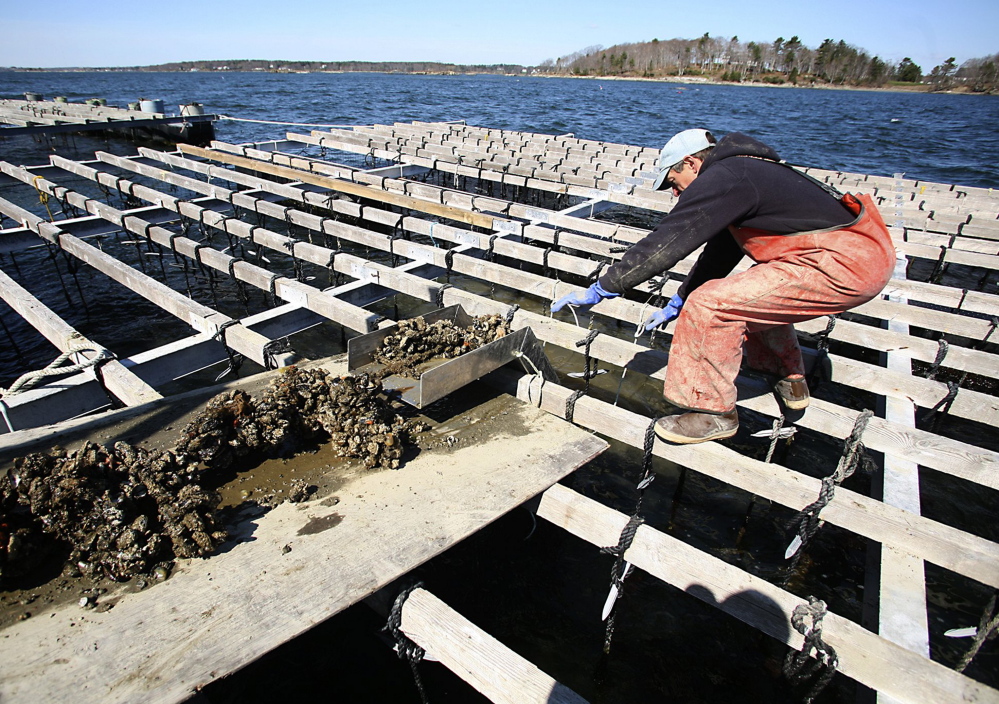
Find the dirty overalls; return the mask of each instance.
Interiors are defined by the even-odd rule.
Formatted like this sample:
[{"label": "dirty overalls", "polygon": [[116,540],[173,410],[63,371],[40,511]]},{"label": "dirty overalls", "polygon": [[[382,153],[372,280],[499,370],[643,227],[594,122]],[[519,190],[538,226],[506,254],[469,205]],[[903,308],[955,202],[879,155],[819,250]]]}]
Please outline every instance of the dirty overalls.
[{"label": "dirty overalls", "polygon": [[783,235],[749,228],[728,228],[745,254],[758,263],[742,273],[706,282],[689,295],[678,319],[668,361],[664,389],[666,400],[684,409],[713,413],[726,413],[734,410],[738,393],[734,383],[740,369],[744,340],[749,367],[781,377],[804,373],[804,365],[792,323],[843,312],[870,300],[880,293],[893,274],[896,254],[887,229],[870,196],[846,194],[840,202],[856,215],[855,221],[835,229]]}]

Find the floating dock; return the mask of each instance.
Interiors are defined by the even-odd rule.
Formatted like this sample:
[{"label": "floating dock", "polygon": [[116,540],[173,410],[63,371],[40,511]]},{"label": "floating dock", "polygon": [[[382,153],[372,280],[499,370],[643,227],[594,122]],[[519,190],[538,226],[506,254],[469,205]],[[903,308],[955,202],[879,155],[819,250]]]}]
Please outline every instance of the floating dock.
[{"label": "floating dock", "polygon": [[133,138],[143,138],[150,141],[183,142],[205,144],[214,138],[214,122],[219,118],[215,115],[205,115],[199,105],[179,106],[181,114],[171,115],[164,113],[162,101],[144,101],[135,105],[146,105],[147,110],[109,106],[96,100],[85,103],[71,103],[67,101],[22,100],[0,99],[0,138],[24,135],[50,135],[99,131],[127,133]]},{"label": "floating dock", "polygon": [[[368,307],[395,295],[430,310],[459,304],[472,315],[495,314],[534,332],[564,378],[561,384],[522,371],[503,373],[496,383],[521,400],[530,424],[558,421],[557,439],[536,448],[552,469],[528,481],[514,472],[501,480],[513,494],[455,530],[438,526],[414,537],[433,546],[372,577],[362,573],[383,560],[317,541],[316,549],[349,563],[286,622],[264,636],[239,638],[222,623],[243,611],[264,620],[285,589],[296,591],[297,547],[281,559],[278,548],[299,530],[308,513],[282,505],[260,521],[260,541],[182,567],[180,575],[142,595],[124,595],[114,609],[68,635],[68,611],[38,625],[33,618],[0,631],[0,696],[9,701],[37,701],[32,692],[73,693],[80,701],[177,701],[385,584],[540,491],[539,515],[597,547],[620,545],[619,559],[709,603],[795,649],[815,655],[815,629],[803,625],[809,596],[764,579],[555,482],[597,451],[563,421],[644,452],[645,467],[621,469],[636,480],[636,499],[649,489],[654,458],[662,458],[724,484],[746,498],[748,530],[756,499],[803,511],[871,544],[865,599],[871,621],[862,625],[829,611],[821,614],[821,640],[836,651],[835,669],[891,702],[999,702],[999,692],[932,659],[924,564],[943,567],[987,595],[999,588],[999,543],[922,515],[920,485],[929,471],[937,483],[994,502],[999,483],[999,453],[992,446],[999,421],[996,270],[999,266],[999,195],[987,189],[810,169],[808,173],[845,191],[871,193],[890,227],[900,260],[884,294],[842,316],[797,325],[806,357],[827,388],[873,402],[867,411],[837,405],[820,386],[806,412],[784,416],[764,381],[747,374],[739,378],[739,408],[762,417],[759,459],[727,443],[677,447],[651,439],[652,418],[628,400],[663,380],[672,325],[652,342],[633,334],[652,308],[675,292],[694,257],[624,297],[604,300],[579,319],[547,311],[550,301],[586,286],[648,230],[611,219],[614,212],[666,213],[675,201],[671,194],[649,190],[657,150],[578,139],[440,123],[414,123],[316,131],[262,144],[181,145],[175,153],[142,148],[134,158],[98,153],[92,162],[55,157],[39,168],[0,163],[5,183],[20,183],[21,205],[5,190],[0,250],[15,258],[27,247],[47,246],[136,292],[191,326],[193,336],[104,365],[100,380],[90,369],[3,399],[5,456],[115,419],[68,420],[109,406],[109,393],[123,415],[171,405],[158,391],[175,379],[241,355],[267,370],[296,360],[281,340],[323,322],[364,334],[393,323]],[[429,594],[419,593],[402,614],[404,632],[459,673],[495,701],[579,701],[578,697],[543,673],[528,697],[515,678],[485,682],[476,647],[445,648],[443,632],[416,611],[442,608]],[[823,482],[837,463],[814,477],[779,464],[789,429],[879,453],[872,496]],[[7,277],[0,281],[2,298],[60,349],[85,366],[102,352]],[[243,297],[248,289],[275,302],[265,310],[235,319],[166,285],[169,261]],[[439,514],[483,491],[476,478],[455,470]],[[92,243],[114,232],[128,233],[139,267],[128,265]],[[982,429],[981,444],[963,442],[936,430],[947,415]],[[176,629],[160,630],[174,615],[146,619],[146,603],[173,604],[190,599]],[[446,491],[427,471],[390,475],[427,496]],[[121,634],[142,628],[157,634],[139,655]],[[377,502],[379,511],[423,510],[391,492]],[[336,507],[363,530],[372,505]],[[48,218],[37,215],[39,195],[47,198]],[[224,570],[244,577],[207,581]],[[252,599],[239,591],[251,582],[258,591]],[[357,480],[367,488],[385,473]],[[968,285],[945,286],[956,273]],[[682,473],[672,501],[682,500]],[[520,439],[502,451],[520,452]],[[512,655],[497,644],[496,658]]]}]

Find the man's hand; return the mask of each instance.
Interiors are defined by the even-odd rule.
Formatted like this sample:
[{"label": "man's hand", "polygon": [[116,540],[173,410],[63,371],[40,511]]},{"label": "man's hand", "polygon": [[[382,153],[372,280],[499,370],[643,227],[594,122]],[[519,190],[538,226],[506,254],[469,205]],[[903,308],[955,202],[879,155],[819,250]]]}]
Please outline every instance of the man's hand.
[{"label": "man's hand", "polygon": [[559,299],[552,304],[551,308],[552,312],[557,312],[567,304],[574,306],[589,306],[597,303],[604,298],[615,297],[621,294],[608,292],[600,286],[599,282],[596,282],[584,291],[571,293]]},{"label": "man's hand", "polygon": [[665,308],[656,310],[645,322],[644,332],[650,331],[658,327],[663,326],[679,316],[684,303],[683,299],[674,294]]}]

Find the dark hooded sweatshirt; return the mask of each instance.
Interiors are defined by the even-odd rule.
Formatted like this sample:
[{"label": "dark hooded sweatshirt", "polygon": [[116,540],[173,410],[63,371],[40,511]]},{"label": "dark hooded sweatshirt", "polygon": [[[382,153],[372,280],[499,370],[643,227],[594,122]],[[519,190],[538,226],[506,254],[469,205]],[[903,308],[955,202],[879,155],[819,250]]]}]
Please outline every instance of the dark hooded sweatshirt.
[{"label": "dark hooded sweatshirt", "polygon": [[744,134],[733,132],[720,140],[704,160],[698,175],[680,196],[675,206],[652,232],[631,247],[598,281],[608,292],[621,293],[670,269],[702,245],[707,245],[677,293],[683,299],[706,281],[727,276],[744,255],[728,229],[729,225],[758,229],[784,235],[838,227],[853,221],[856,217],[820,186],[791,168],[777,163],[779,156],[772,148]]}]

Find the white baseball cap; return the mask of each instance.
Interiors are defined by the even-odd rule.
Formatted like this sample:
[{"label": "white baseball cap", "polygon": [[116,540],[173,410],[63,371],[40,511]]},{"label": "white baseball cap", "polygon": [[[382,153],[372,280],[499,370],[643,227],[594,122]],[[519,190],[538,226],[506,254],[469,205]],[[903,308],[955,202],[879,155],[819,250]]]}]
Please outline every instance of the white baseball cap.
[{"label": "white baseball cap", "polygon": [[666,143],[661,151],[657,167],[658,171],[652,190],[659,190],[662,186],[670,169],[685,158],[702,150],[714,146],[716,142],[709,132],[704,129],[688,129],[675,135]]}]

